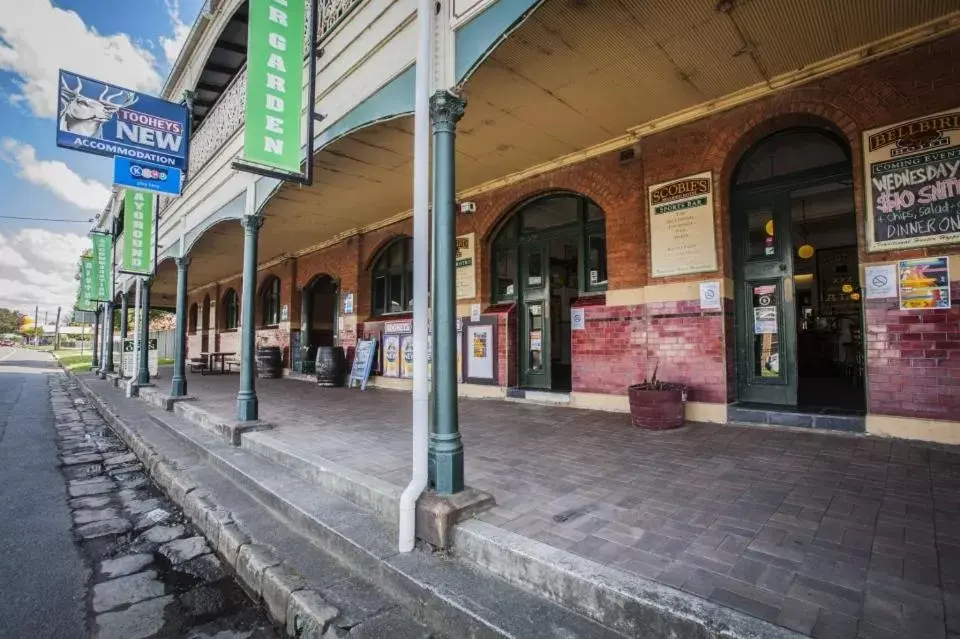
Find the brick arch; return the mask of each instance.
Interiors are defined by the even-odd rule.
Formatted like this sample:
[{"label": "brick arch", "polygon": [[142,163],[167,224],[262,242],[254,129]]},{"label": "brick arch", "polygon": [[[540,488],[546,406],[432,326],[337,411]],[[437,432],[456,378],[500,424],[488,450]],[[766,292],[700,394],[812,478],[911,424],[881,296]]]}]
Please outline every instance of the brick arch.
[{"label": "brick arch", "polygon": [[590,200],[606,214],[604,207],[593,198],[580,191],[563,188],[546,188],[534,191],[518,199],[510,206],[502,210],[499,216],[487,228],[480,240],[487,250],[496,236],[507,222],[528,205],[545,198],[567,195],[576,197],[580,197]]},{"label": "brick arch", "polygon": [[405,233],[396,232],[391,234],[379,242],[363,262],[363,272],[368,274],[386,249],[396,242],[405,239],[412,239],[412,235]]}]

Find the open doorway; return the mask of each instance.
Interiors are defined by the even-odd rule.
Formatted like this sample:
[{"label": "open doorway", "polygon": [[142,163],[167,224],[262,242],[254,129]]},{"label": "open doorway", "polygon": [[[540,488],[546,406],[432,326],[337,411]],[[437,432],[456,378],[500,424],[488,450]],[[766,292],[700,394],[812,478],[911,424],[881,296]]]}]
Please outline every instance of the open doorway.
[{"label": "open doorway", "polygon": [[864,409],[862,339],[862,314],[856,223],[849,149],[840,138],[819,129],[790,129],[764,139],[747,152],[735,171],[731,193],[737,304],[738,398],[740,402],[784,406],[810,412],[857,413]]}]

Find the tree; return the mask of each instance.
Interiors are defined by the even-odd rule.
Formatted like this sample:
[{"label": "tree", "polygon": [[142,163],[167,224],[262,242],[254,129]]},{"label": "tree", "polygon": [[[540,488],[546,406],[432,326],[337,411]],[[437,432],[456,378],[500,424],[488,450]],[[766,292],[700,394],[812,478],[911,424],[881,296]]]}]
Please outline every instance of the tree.
[{"label": "tree", "polygon": [[0,334],[9,333],[19,333],[23,318],[23,314],[18,311],[5,308],[0,308]]}]

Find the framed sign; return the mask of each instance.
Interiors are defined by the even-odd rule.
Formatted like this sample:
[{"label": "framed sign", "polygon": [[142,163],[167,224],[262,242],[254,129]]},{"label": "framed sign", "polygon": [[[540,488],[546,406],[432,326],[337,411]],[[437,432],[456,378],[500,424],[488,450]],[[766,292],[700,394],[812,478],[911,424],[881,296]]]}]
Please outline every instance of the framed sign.
[{"label": "framed sign", "polygon": [[930,257],[900,261],[898,266],[899,294],[900,310],[908,310],[949,309],[951,304],[949,269],[949,257]]},{"label": "framed sign", "polygon": [[946,244],[960,242],[960,108],[865,131],[863,137],[867,224],[867,251],[881,251]]},{"label": "framed sign", "polygon": [[359,341],[355,349],[354,359],[348,383],[348,388],[353,388],[355,383],[359,385],[361,390],[365,390],[373,365],[375,359],[377,340],[375,339]]},{"label": "framed sign", "polygon": [[476,248],[475,233],[470,233],[456,238],[456,299],[473,299],[476,295],[475,252]]},{"label": "framed sign", "polygon": [[712,173],[706,172],[651,186],[648,191],[648,207],[650,222],[651,271],[653,276],[657,277],[717,270],[717,259],[715,242]]},{"label": "framed sign", "polygon": [[400,335],[396,334],[385,334],[383,338],[383,352],[384,358],[382,375],[385,377],[400,377],[400,359],[401,355],[400,340]]},{"label": "framed sign", "polygon": [[463,381],[469,383],[493,385],[497,383],[497,317],[482,318],[477,321],[464,321],[461,337],[460,359],[463,372]]}]

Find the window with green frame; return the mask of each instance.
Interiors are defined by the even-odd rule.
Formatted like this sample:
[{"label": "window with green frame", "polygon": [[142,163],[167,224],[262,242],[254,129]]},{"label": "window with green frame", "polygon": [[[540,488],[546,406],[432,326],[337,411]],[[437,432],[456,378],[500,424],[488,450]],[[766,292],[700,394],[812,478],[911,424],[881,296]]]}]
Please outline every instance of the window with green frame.
[{"label": "window with green frame", "polygon": [[381,251],[374,264],[372,271],[373,315],[383,315],[408,312],[412,311],[413,293],[413,253],[412,238],[402,237],[393,241]]},{"label": "window with green frame", "polygon": [[607,260],[604,216],[602,210],[587,197],[574,194],[562,193],[543,196],[524,204],[511,215],[496,235],[491,245],[492,273],[491,299],[493,303],[516,300],[519,277],[519,260],[520,248],[524,241],[543,236],[569,233],[577,236],[579,249],[578,253],[579,287],[581,293],[601,292],[607,289]]},{"label": "window with green frame", "polygon": [[238,295],[235,289],[231,288],[226,293],[224,297],[224,330],[234,330],[238,328],[239,324],[239,304]]},{"label": "window with green frame", "polygon": [[280,320],[280,280],[276,277],[271,277],[271,279],[263,285],[261,296],[262,326],[274,326],[279,324]]}]

